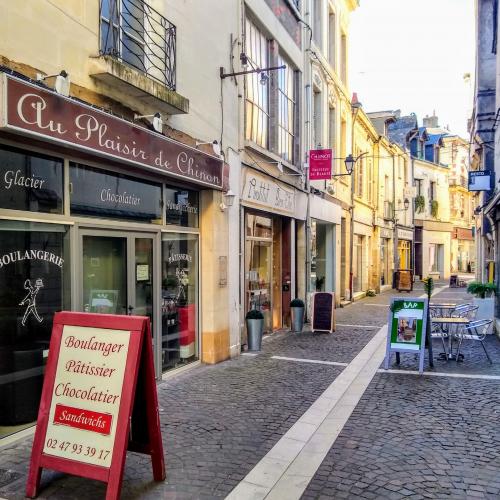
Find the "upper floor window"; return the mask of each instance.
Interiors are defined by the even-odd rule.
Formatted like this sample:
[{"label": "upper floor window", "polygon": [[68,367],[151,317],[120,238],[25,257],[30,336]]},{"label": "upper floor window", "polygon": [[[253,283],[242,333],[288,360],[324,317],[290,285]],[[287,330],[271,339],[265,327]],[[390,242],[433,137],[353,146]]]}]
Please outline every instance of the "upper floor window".
[{"label": "upper floor window", "polygon": [[320,91],[314,90],[313,95],[313,148],[319,148],[322,142],[322,96]]},{"label": "upper floor window", "polygon": [[[264,77],[258,73],[251,73],[246,75],[245,126],[245,138],[254,142],[260,146],[266,148],[268,147],[269,111],[269,79]],[[251,21],[247,19],[246,21],[245,44],[246,48],[245,52],[247,56],[250,67],[257,68],[265,68],[269,67],[269,57],[268,42],[266,38]]]},{"label": "upper floor window", "polygon": [[328,32],[328,60],[332,68],[336,69],[335,68],[337,43],[336,42],[336,17],[334,12],[330,11],[329,15]]},{"label": "upper floor window", "polygon": [[146,74],[146,75],[159,81],[174,91],[176,83],[175,79],[176,27],[159,13],[142,0],[100,0],[100,53],[114,57]]},{"label": "upper floor window", "polygon": [[431,203],[436,197],[436,183],[433,181],[430,182],[429,193],[429,199]]},{"label": "upper floor window", "polygon": [[313,24],[312,28],[313,34],[313,38],[317,46],[321,49],[322,47],[322,8],[323,0],[312,0],[312,20]]},{"label": "upper floor window", "polygon": [[418,196],[422,196],[422,179],[414,179],[416,188],[416,195]]},{"label": "upper floor window", "polygon": [[347,36],[343,33],[342,32],[341,39],[341,58],[340,63],[341,65],[340,70],[340,74],[341,78],[344,83],[347,83]]},{"label": "upper floor window", "polygon": [[281,56],[278,56],[279,66],[286,65],[285,69],[278,71],[277,75],[278,77],[278,153],[284,160],[293,162],[294,158],[293,152],[295,140],[295,118],[296,108],[295,73],[289,62]]}]

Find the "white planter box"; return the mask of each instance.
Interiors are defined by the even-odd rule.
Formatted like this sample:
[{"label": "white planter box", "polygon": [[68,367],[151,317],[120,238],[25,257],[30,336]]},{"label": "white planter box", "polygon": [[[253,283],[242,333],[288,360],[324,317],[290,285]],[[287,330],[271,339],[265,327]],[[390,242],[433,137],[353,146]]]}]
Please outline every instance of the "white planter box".
[{"label": "white planter box", "polygon": [[494,296],[489,298],[482,299],[478,298],[473,298],[473,304],[479,307],[476,314],[476,319],[489,319],[494,320],[494,312],[495,300]]}]

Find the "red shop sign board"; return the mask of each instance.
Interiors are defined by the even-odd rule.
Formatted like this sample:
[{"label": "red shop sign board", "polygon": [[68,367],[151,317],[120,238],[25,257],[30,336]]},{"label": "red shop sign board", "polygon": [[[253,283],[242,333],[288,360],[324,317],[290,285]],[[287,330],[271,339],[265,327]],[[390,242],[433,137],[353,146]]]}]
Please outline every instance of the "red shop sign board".
[{"label": "red shop sign board", "polygon": [[101,481],[107,483],[106,500],[119,499],[127,449],[151,455],[154,481],[165,480],[165,467],[160,427],[149,318],[144,317],[66,312],[55,313],[49,352],[25,495],[33,499],[38,493],[42,469],[46,468]]},{"label": "red shop sign board", "polygon": [[309,180],[330,180],[332,176],[332,149],[321,149],[317,150],[310,150],[309,155]]}]

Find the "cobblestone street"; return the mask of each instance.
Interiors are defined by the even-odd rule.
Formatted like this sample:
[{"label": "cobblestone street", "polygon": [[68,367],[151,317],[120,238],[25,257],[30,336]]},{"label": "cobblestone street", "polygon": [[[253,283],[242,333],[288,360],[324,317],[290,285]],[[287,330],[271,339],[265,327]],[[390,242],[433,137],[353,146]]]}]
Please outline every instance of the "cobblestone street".
[{"label": "cobblestone street", "polygon": [[[314,437],[292,437],[305,415],[312,415],[319,422],[327,415],[318,403],[321,397],[340,398],[335,392],[353,366],[359,363],[361,375],[372,357],[363,358],[363,354],[383,333],[379,330],[386,322],[391,292],[362,300],[336,312],[337,330],[333,335],[324,334],[279,332],[264,339],[262,353],[250,354],[213,366],[198,366],[158,384],[160,414],[168,479],[163,483],[153,483],[150,462],[145,456],[129,453],[126,460],[123,498],[207,499],[226,497],[237,485],[248,484],[262,464],[287,468],[284,458],[271,454],[284,438],[300,444],[313,442]],[[302,498],[500,498],[500,430],[495,426],[500,408],[500,343],[492,335],[486,343],[494,364],[489,364],[480,347],[464,347],[464,363],[435,360],[432,371],[426,361],[424,377],[413,374],[418,366],[413,354],[402,355],[400,368],[392,361],[391,372],[374,369],[374,376],[366,380],[367,388],[359,391],[360,402],[354,401],[344,426],[336,416],[338,435],[322,454],[313,454],[318,466],[311,469],[310,477],[301,487]],[[0,449],[0,497],[10,499],[23,498],[32,437]],[[76,499],[104,497],[104,484],[44,470],[40,498]],[[470,299],[463,289],[451,289],[437,287],[436,301],[463,302]],[[257,485],[253,498],[297,498],[280,490],[260,493]],[[440,352],[441,343],[434,340],[434,357]],[[239,489],[233,498],[251,498]],[[411,296],[421,296],[423,289],[419,284]],[[293,458],[301,453],[298,446]]]}]

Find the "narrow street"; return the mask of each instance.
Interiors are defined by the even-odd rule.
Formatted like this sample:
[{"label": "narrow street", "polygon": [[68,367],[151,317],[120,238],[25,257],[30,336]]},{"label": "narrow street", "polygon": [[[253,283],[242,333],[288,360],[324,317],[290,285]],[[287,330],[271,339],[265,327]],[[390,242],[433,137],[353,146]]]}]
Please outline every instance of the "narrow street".
[{"label": "narrow street", "polygon": [[[479,345],[464,346],[464,363],[435,360],[434,370],[430,370],[426,361],[424,376],[416,374],[417,362],[411,354],[402,355],[401,367],[392,366],[388,373],[381,369],[385,348],[385,326],[391,292],[362,300],[337,311],[337,331],[332,335],[281,332],[265,338],[262,353],[250,354],[212,366],[198,366],[160,383],[158,389],[161,411],[161,424],[167,468],[167,480],[163,483],[153,483],[149,458],[129,452],[126,463],[122,498],[208,499],[213,498],[339,498],[498,498],[500,494],[500,432],[495,425],[500,407],[500,344],[494,335],[489,337],[487,347],[494,363],[490,365]],[[0,448],[0,497],[10,499],[23,498],[32,438]],[[40,498],[77,499],[104,497],[105,485],[95,481],[44,471]],[[434,300],[463,302],[469,299],[464,288],[453,289],[437,284]],[[412,296],[420,296],[424,290],[418,283]],[[435,358],[440,351],[440,342],[434,340]]]}]

